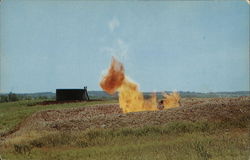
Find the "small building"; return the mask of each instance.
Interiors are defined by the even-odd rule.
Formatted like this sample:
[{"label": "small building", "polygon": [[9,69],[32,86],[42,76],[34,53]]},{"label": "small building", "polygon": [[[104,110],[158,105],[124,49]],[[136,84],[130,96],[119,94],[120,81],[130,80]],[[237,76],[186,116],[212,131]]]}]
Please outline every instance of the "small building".
[{"label": "small building", "polygon": [[87,88],[85,85],[84,89],[56,89],[56,101],[72,101],[76,100],[83,101],[87,101],[89,100],[88,91],[87,93]]}]

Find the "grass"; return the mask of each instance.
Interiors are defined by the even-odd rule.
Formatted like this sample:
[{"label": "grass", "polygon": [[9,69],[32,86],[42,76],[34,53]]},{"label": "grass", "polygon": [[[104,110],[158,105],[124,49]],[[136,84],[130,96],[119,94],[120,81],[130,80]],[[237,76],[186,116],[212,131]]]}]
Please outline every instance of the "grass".
[{"label": "grass", "polygon": [[[73,159],[85,159],[89,160],[106,159],[117,160],[115,159],[133,160],[142,159],[140,160],[163,159],[188,159],[192,160],[225,159],[247,159],[250,154],[249,149],[249,131],[246,127],[240,128],[234,124],[227,126],[220,123],[196,122],[174,122],[161,126],[156,126],[132,129],[130,128],[123,128],[115,130],[109,129],[90,130],[83,132],[61,132],[49,133],[39,138],[25,141],[6,147],[4,152],[2,153],[2,157],[6,159],[20,160],[33,159],[37,160],[48,159],[56,159],[60,160]],[[223,126],[226,128],[216,128]],[[245,122],[246,126],[249,122]],[[189,130],[185,128],[193,128]]]},{"label": "grass", "polygon": [[61,104],[41,105],[36,105],[37,103],[43,101],[41,100],[26,100],[22,101],[4,103],[0,103],[0,136],[5,133],[11,130],[20,123],[20,122],[33,113],[38,111],[52,109],[58,109],[71,108],[80,107],[97,104],[111,103],[115,103],[118,102],[114,100],[104,101],[94,101],[88,102],[68,103]]},{"label": "grass", "polygon": [[27,138],[17,143],[4,146],[5,150],[2,154],[3,157],[7,159],[34,159],[38,160],[43,159],[87,159],[91,160],[102,159],[109,159],[113,160],[120,159],[128,160],[143,159],[178,159],[202,160],[215,159],[247,159],[250,154],[249,149],[250,146],[249,131],[250,118],[243,118],[234,121],[210,123],[211,122],[173,122],[160,126],[150,126],[139,128],[101,129],[94,129],[86,131],[76,132],[48,132],[41,133],[39,134],[44,135],[37,138]]},{"label": "grass", "polygon": [[[46,131],[36,132],[30,132],[22,138],[18,137],[0,145],[0,158],[7,160],[42,160],[46,159],[63,160],[73,159],[78,160],[82,159],[87,160],[161,160],[181,160],[185,159],[194,160],[248,160],[250,156],[250,116],[240,118],[226,121],[216,122],[192,122],[178,121],[169,123],[159,126],[150,126],[139,128],[102,129],[91,129],[84,131],[50,132]],[[38,101],[21,101],[19,102],[0,104],[0,114],[4,121],[0,121],[1,128],[4,131],[11,129],[29,115],[37,111],[49,109],[71,108],[101,103],[115,103],[115,101],[82,103],[75,103],[51,105],[44,106],[38,105],[32,105]]]}]

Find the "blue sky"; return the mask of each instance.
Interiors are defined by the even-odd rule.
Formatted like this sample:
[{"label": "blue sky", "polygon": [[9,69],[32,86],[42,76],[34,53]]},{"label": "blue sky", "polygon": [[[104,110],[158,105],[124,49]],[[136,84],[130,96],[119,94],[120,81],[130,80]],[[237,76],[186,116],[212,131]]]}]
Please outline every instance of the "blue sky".
[{"label": "blue sky", "polygon": [[126,74],[140,85],[141,91],[154,91],[175,90],[209,92],[218,91],[230,91],[249,90],[249,5],[244,1],[134,1],[83,1],[23,0],[4,0],[0,6],[0,45],[1,71],[0,86],[1,92],[34,92],[53,91],[57,88],[81,88],[86,84],[89,90],[101,90],[99,83],[102,73],[109,67],[112,56],[116,56],[125,66]]}]

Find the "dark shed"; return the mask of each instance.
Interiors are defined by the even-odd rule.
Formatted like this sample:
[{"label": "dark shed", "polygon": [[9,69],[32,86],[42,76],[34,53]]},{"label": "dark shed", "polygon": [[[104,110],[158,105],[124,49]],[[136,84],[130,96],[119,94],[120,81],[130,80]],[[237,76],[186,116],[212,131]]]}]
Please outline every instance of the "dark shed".
[{"label": "dark shed", "polygon": [[64,101],[79,100],[89,100],[89,97],[87,91],[87,87],[84,87],[84,89],[56,89],[56,101]]}]

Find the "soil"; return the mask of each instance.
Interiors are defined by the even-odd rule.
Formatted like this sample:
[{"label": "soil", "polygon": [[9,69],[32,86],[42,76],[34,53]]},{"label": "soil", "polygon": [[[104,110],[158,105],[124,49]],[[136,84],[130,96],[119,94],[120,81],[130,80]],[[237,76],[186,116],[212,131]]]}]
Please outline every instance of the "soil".
[{"label": "soil", "polygon": [[250,118],[250,97],[240,97],[236,98],[185,98],[181,100],[182,106],[165,110],[137,112],[123,114],[118,104],[108,104],[98,105],[76,108],[56,110],[48,110],[35,113],[22,122],[22,123],[15,132],[11,136],[15,136],[35,130],[38,131],[76,131],[97,128],[115,128],[128,127],[132,128],[150,125],[161,125],[173,121],[224,121],[237,119],[242,117],[246,117]]},{"label": "soil", "polygon": [[95,101],[104,101],[101,99],[95,99],[91,100],[85,101],[78,100],[64,101],[44,101],[33,104],[35,105],[46,105],[57,104],[72,103],[86,102]]}]

